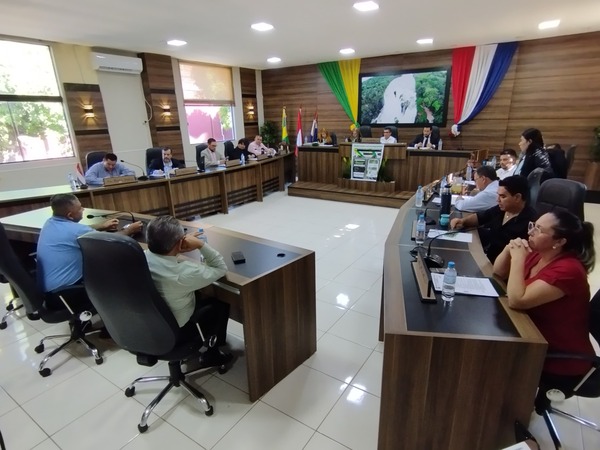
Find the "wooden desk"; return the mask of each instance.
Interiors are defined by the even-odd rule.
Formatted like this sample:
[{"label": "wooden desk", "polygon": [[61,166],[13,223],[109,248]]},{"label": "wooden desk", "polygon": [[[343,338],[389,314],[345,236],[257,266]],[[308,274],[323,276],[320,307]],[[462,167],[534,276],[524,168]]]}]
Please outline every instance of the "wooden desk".
[{"label": "wooden desk", "polygon": [[[527,314],[509,309],[505,298],[499,299],[457,296],[452,305],[443,305],[438,292],[438,304],[421,304],[410,262],[409,252],[414,246],[409,231],[416,216],[413,197],[401,208],[385,244],[380,339],[384,339],[384,353],[378,449],[394,449],[463,450],[469,448],[485,450],[494,450],[514,443],[513,423],[515,419],[528,424],[546,351],[547,344]],[[472,244],[452,244],[436,243],[436,254],[455,261],[459,274],[469,276],[492,276],[492,269],[475,234]]]},{"label": "wooden desk", "polygon": [[[307,359],[316,351],[316,316],[315,255],[313,251],[254,237],[212,226],[204,226],[210,245],[223,255],[229,270],[227,275],[206,289],[207,293],[231,304],[231,317],[244,325],[244,338],[250,401],[257,400]],[[49,207],[0,219],[4,226],[10,239],[37,242],[40,228],[51,213]],[[230,256],[233,251],[243,251],[247,263],[235,266]],[[93,224],[107,219],[101,218],[89,219],[83,218],[82,223]],[[109,211],[86,209],[85,214],[100,215]],[[135,219],[150,220],[151,216],[135,214]],[[196,228],[197,224],[182,222],[190,230]]]}]

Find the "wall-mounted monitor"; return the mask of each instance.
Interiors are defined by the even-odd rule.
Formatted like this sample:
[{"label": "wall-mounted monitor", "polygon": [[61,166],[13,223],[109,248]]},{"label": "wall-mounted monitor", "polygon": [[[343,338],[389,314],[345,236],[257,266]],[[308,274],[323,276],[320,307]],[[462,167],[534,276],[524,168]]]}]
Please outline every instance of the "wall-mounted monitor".
[{"label": "wall-mounted monitor", "polygon": [[359,75],[359,112],[358,122],[362,125],[394,125],[398,127],[415,127],[431,124],[444,127],[446,125],[451,73],[450,67],[438,67],[432,68],[398,71],[383,73],[365,73]]}]

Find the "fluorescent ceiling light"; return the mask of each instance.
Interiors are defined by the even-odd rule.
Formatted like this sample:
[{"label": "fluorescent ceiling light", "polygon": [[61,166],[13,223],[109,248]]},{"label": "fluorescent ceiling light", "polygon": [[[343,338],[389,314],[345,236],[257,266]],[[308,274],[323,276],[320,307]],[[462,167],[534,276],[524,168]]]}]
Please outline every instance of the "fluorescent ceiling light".
[{"label": "fluorescent ceiling light", "polygon": [[355,52],[355,50],[351,48],[344,48],[339,51],[340,54],[347,55],[354,54]]},{"label": "fluorescent ceiling light", "polygon": [[538,28],[538,29],[542,30],[547,29],[554,28],[558,27],[560,23],[560,19],[555,19],[557,20],[552,20],[546,21],[539,23]]},{"label": "fluorescent ceiling light", "polygon": [[187,44],[187,42],[182,40],[175,39],[167,41],[167,44],[173,46],[183,46]]},{"label": "fluorescent ceiling light", "polygon": [[432,38],[424,38],[422,39],[418,39],[416,42],[421,45],[425,45],[434,43]]},{"label": "fluorescent ceiling light", "polygon": [[363,12],[376,10],[379,9],[379,5],[376,2],[372,1],[363,1],[365,2],[360,2],[354,3],[353,7],[359,11]]},{"label": "fluorescent ceiling light", "polygon": [[264,22],[260,22],[251,25],[251,28],[257,31],[268,31],[273,29],[274,28],[273,25]]},{"label": "fluorescent ceiling light", "polygon": [[267,62],[272,63],[277,63],[281,62],[281,58],[277,57],[271,57],[267,59]]}]

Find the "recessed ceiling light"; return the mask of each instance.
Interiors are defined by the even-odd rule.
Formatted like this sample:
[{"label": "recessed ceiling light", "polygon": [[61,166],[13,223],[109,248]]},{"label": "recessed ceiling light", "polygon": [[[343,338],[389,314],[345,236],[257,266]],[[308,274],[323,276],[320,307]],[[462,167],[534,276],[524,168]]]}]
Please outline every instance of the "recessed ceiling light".
[{"label": "recessed ceiling light", "polygon": [[167,41],[167,44],[173,46],[183,46],[187,44],[187,42],[182,40],[175,39]]},{"label": "recessed ceiling light", "polygon": [[339,51],[340,54],[347,55],[354,54],[355,52],[356,51],[352,48],[344,48]]},{"label": "recessed ceiling light", "polygon": [[273,25],[264,22],[260,22],[251,25],[251,28],[257,31],[268,31],[273,29],[274,28]]},{"label": "recessed ceiling light", "polygon": [[376,10],[379,9],[379,5],[376,2],[372,1],[363,1],[365,2],[360,2],[354,3],[353,7],[359,11],[363,12]]},{"label": "recessed ceiling light", "polygon": [[267,59],[267,62],[272,63],[277,63],[281,62],[281,58],[277,57],[271,57]]},{"label": "recessed ceiling light", "polygon": [[538,24],[538,29],[542,30],[547,29],[554,28],[558,27],[560,23],[560,19],[555,19],[557,20],[551,20],[542,22]]},{"label": "recessed ceiling light", "polygon": [[421,45],[425,45],[434,43],[432,38],[424,38],[422,39],[418,39],[416,42]]}]

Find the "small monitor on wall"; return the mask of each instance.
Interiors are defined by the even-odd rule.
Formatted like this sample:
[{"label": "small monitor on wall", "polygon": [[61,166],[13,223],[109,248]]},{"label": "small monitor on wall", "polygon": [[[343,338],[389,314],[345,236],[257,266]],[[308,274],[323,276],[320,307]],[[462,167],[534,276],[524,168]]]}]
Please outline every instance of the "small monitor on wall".
[{"label": "small monitor on wall", "polygon": [[365,73],[359,75],[359,113],[358,122],[362,125],[372,125],[406,127],[416,127],[428,124],[444,127],[446,125],[451,72],[450,67],[438,67],[434,68],[409,70],[382,73]]}]

